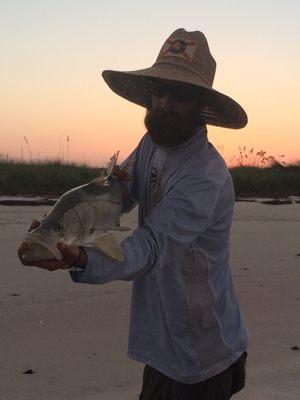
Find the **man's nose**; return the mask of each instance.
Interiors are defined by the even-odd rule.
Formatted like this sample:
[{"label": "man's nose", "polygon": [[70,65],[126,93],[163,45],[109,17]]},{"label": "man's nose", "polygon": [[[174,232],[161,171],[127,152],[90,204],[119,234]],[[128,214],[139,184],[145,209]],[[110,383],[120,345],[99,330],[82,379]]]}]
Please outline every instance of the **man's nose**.
[{"label": "man's nose", "polygon": [[168,91],[164,96],[160,98],[160,107],[166,110],[168,110],[172,109],[173,105],[173,101],[170,93]]}]

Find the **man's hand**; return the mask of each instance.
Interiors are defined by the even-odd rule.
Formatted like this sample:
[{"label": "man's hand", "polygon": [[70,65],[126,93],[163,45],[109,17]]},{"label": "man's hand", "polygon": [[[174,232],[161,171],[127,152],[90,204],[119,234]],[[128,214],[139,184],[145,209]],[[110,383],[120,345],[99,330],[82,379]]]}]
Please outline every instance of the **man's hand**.
[{"label": "man's hand", "polygon": [[112,172],[114,176],[116,176],[119,181],[123,182],[127,182],[131,180],[131,178],[127,171],[124,169],[119,168],[121,167],[115,166],[114,165]]},{"label": "man's hand", "polygon": [[[74,246],[69,246],[63,243],[59,242],[57,246],[63,257],[61,261],[54,259],[50,259],[38,260],[30,262],[27,262],[22,259],[22,255],[28,251],[29,247],[27,243],[23,242],[19,247],[17,252],[20,260],[23,265],[30,266],[35,266],[50,271],[54,271],[58,269],[65,269],[71,266],[81,267],[85,267],[87,260],[87,255],[82,247]],[[39,226],[40,221],[34,219],[28,231],[31,231]]]},{"label": "man's hand", "polygon": [[79,261],[83,258],[81,252],[85,253],[83,249],[76,246],[68,246],[63,243],[59,242],[57,246],[63,257],[61,261],[53,258],[53,259],[36,260],[31,262],[26,262],[22,259],[22,255],[28,251],[29,247],[27,243],[23,242],[18,249],[18,255],[20,260],[23,265],[30,266],[35,266],[43,269],[47,269],[49,271],[54,271],[58,269],[66,269],[72,266],[80,266],[84,267],[86,265],[79,265]]}]

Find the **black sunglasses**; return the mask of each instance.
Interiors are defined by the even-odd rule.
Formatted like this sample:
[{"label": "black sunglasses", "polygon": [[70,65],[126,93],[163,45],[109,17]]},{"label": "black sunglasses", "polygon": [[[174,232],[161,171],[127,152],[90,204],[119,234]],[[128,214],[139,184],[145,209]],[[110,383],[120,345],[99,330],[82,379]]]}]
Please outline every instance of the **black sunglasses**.
[{"label": "black sunglasses", "polygon": [[174,101],[181,102],[186,102],[193,101],[200,97],[200,90],[195,87],[185,85],[179,86],[171,86],[156,80],[152,79],[148,81],[148,89],[150,93],[157,97],[161,98],[165,96],[169,93],[171,97]]}]

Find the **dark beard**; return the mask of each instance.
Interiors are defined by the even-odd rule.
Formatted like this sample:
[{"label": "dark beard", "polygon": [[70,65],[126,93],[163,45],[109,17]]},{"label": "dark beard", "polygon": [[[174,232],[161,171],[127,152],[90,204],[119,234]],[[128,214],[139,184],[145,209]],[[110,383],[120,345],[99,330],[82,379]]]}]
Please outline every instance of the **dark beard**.
[{"label": "dark beard", "polygon": [[175,147],[186,141],[194,136],[200,126],[205,124],[203,119],[199,114],[199,112],[194,112],[185,116],[184,116],[172,111],[166,111],[162,109],[156,109],[152,110],[147,110],[144,122],[153,142],[159,145],[171,147]]}]

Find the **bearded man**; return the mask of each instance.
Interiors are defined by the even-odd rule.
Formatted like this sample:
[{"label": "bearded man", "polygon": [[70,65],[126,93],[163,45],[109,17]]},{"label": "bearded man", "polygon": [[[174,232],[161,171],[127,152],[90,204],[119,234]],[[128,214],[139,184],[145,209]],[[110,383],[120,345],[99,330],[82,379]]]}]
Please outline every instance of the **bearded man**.
[{"label": "bearded man", "polygon": [[[114,172],[124,184],[124,198],[123,211],[127,212],[139,204],[139,227],[122,244],[125,259],[122,263],[111,259],[93,247],[59,246],[64,258],[60,261],[39,261],[34,265],[51,270],[72,266],[80,269],[69,271],[74,282],[101,284],[115,280],[133,280],[128,356],[145,364],[140,400],[227,400],[245,386],[245,363],[247,355],[248,334],[238,302],[229,263],[229,243],[235,197],[231,176],[222,157],[207,138],[207,124],[236,129],[244,127],[247,123],[246,113],[234,100],[212,88],[216,65],[203,32],[176,29],[163,45],[153,67],[132,72],[104,71],[103,76],[110,88],[119,95],[147,109],[145,120],[147,132],[135,150]],[[26,248],[21,246],[20,257]]]}]

